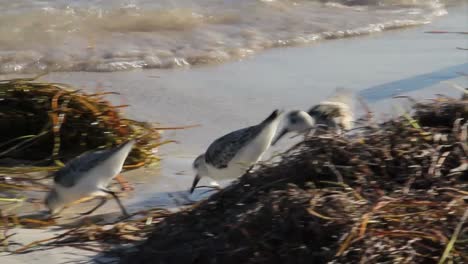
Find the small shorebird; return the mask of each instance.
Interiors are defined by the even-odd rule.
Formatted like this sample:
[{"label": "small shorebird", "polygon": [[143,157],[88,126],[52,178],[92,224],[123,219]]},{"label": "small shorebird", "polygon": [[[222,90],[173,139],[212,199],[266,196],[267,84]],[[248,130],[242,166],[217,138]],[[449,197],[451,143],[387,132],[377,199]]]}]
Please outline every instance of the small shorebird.
[{"label": "small shorebird", "polygon": [[332,96],[314,106],[306,113],[303,111],[290,111],[285,117],[285,123],[284,127],[272,143],[274,145],[282,137],[289,132],[304,133],[309,131],[317,125],[325,126],[329,129],[334,129],[338,131],[345,130],[349,130],[353,128],[353,119],[354,121],[352,106],[352,94],[350,91],[343,88],[337,88]]},{"label": "small shorebird", "polygon": [[109,193],[116,200],[123,214],[127,216],[128,214],[117,196],[114,192],[106,189],[112,179],[118,175],[122,169],[124,162],[136,141],[130,140],[116,147],[110,149],[84,153],[68,162],[65,166],[55,173],[54,178],[54,186],[45,199],[45,203],[52,215],[59,213],[66,205],[87,196],[96,196],[101,198],[99,204],[95,207],[82,215],[90,214],[100,207],[105,204],[107,200],[105,196]]},{"label": "small shorebird", "polygon": [[208,147],[207,151],[196,158],[193,163],[193,167],[196,173],[190,192],[193,192],[201,177],[208,177],[215,180],[222,179],[230,179],[240,177],[254,165],[260,159],[262,155],[269,147],[276,132],[280,119],[281,111],[275,110],[263,121],[260,124],[234,131],[217,139]]}]

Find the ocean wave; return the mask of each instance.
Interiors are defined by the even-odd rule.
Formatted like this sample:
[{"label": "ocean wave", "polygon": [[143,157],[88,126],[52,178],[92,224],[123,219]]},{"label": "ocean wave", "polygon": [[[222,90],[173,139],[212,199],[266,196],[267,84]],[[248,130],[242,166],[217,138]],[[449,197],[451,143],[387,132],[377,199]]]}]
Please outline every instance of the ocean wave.
[{"label": "ocean wave", "polygon": [[219,63],[248,56],[269,48],[307,44],[320,40],[356,36],[390,29],[401,28],[428,23],[435,17],[446,13],[442,2],[434,0],[336,0],[332,1],[288,0],[203,0],[195,1],[183,0],[151,1],[147,0],[128,2],[90,0],[74,1],[72,5],[66,0],[34,1],[19,0],[15,1],[0,0],[0,73],[34,73],[46,71],[117,71],[144,68],[169,68],[205,64]]}]

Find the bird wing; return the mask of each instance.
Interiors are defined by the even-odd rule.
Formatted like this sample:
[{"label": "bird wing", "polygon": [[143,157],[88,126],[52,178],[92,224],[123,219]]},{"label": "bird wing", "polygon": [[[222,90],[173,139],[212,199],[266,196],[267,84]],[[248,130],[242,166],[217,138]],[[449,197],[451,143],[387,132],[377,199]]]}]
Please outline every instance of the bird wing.
[{"label": "bird wing", "polygon": [[332,95],[331,95],[325,100],[328,102],[341,103],[349,106],[350,107],[352,106],[353,102],[354,93],[350,90],[345,88],[340,87],[336,89],[335,90]]},{"label": "bird wing", "polygon": [[339,128],[347,130],[352,128],[352,124],[353,114],[348,105],[342,103],[330,102],[323,102],[313,107],[307,113],[315,119],[317,124],[325,125],[331,128]]},{"label": "bird wing", "polygon": [[334,118],[339,118],[350,114],[346,112],[352,111],[351,110],[353,98],[353,94],[350,90],[343,88],[337,88],[332,95],[328,97],[325,101],[320,102],[319,104],[312,107],[308,112],[311,116],[315,118],[320,123],[330,125],[334,124]]},{"label": "bird wing", "polygon": [[54,183],[67,187],[71,187],[75,185],[86,173],[108,158],[114,153],[114,149],[104,150],[91,152],[87,152],[71,160],[62,168],[55,173],[54,179]]},{"label": "bird wing", "polygon": [[318,104],[311,108],[308,112],[309,115],[314,117],[319,120],[332,120],[333,118],[340,117],[341,115],[341,109],[339,106],[331,104]]},{"label": "bird wing", "polygon": [[262,131],[264,125],[263,123],[258,125],[249,127],[232,132],[216,140],[210,145],[205,154],[205,158],[206,162],[215,167],[219,169],[227,167],[228,163],[232,160],[239,150],[247,144],[252,140]]}]

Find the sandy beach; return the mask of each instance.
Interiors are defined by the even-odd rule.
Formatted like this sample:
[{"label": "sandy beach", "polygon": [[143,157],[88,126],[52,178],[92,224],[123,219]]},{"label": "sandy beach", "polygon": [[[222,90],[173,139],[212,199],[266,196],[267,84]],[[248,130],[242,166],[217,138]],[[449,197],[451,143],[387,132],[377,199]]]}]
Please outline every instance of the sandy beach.
[{"label": "sandy beach", "polygon": [[[443,92],[452,95],[460,93],[439,82],[449,80],[467,88],[468,78],[456,75],[456,71],[468,73],[468,53],[455,47],[468,48],[468,39],[466,35],[456,34],[427,34],[423,32],[436,30],[453,31],[466,31],[468,3],[449,10],[449,15],[438,18],[433,23],[417,27],[344,39],[323,41],[310,46],[268,50],[250,58],[218,65],[165,70],[138,70],[126,72],[101,73],[83,72],[62,72],[46,75],[42,80],[66,83],[92,92],[99,83],[107,90],[121,93],[120,97],[108,96],[113,102],[132,105],[124,111],[130,117],[144,121],[159,123],[161,127],[200,125],[194,128],[184,130],[164,131],[164,137],[180,142],[161,147],[158,154],[163,158],[160,167],[144,168],[123,174],[135,186],[135,190],[124,202],[130,210],[160,206],[170,208],[176,207],[192,199],[201,199],[197,195],[190,197],[187,192],[193,178],[191,163],[214,139],[230,131],[259,122],[274,109],[307,109],[324,98],[337,87],[345,87],[358,93],[367,89],[375,94],[380,92],[374,88],[400,80],[419,81],[415,76],[432,76],[436,80],[422,85],[420,90],[408,92],[412,95],[421,97]],[[93,252],[59,248],[19,255],[0,253],[1,264],[32,263],[66,263],[70,261],[87,261],[94,256]],[[10,231],[17,234],[11,240],[23,244],[53,235],[57,230],[37,230],[15,229]],[[389,115],[391,102],[387,97],[369,100],[372,107]],[[110,201],[100,213],[116,212],[118,208]],[[269,153],[281,151],[285,144],[271,149]],[[401,87],[396,93],[404,92],[410,87]],[[88,205],[81,205],[68,210],[73,211]],[[454,67],[448,75],[446,69]]]}]

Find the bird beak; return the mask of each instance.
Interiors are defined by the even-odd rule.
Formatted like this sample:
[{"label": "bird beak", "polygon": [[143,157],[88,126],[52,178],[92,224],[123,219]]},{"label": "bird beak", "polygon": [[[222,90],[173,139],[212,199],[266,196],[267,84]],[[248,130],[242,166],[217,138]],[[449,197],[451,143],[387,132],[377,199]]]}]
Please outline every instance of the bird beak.
[{"label": "bird beak", "polygon": [[192,194],[199,181],[201,177],[197,174],[194,179],[192,186],[190,190],[190,194]]},{"label": "bird beak", "polygon": [[274,140],[273,139],[272,145],[275,145],[279,140],[281,138],[286,134],[290,131],[289,130],[285,128],[284,128]]}]

